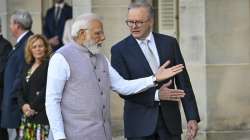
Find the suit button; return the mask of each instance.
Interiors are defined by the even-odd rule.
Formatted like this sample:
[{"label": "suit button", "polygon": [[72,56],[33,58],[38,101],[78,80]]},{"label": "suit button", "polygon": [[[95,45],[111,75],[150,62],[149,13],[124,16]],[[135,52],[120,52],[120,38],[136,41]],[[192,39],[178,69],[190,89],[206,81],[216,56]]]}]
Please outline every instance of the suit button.
[{"label": "suit button", "polygon": [[103,109],[105,109],[105,105],[103,105]]},{"label": "suit button", "polygon": [[41,93],[38,91],[37,90],[36,95],[39,95]]},{"label": "suit button", "polygon": [[102,95],[103,95],[103,92],[99,93]]},{"label": "suit button", "polygon": [[96,66],[94,66],[94,69],[96,69]]},{"label": "suit button", "polygon": [[101,80],[99,77],[98,79],[99,83]]}]

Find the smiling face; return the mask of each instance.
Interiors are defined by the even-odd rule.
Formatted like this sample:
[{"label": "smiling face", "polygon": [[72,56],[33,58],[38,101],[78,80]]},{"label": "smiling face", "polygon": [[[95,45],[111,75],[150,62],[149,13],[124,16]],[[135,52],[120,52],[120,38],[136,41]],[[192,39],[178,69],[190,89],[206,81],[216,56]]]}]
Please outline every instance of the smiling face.
[{"label": "smiling face", "polygon": [[144,7],[137,7],[139,8],[134,8],[129,10],[128,12],[127,21],[126,21],[130,31],[133,37],[137,39],[142,40],[146,38],[152,30],[153,25],[153,21],[152,17],[150,17],[149,11]]}]

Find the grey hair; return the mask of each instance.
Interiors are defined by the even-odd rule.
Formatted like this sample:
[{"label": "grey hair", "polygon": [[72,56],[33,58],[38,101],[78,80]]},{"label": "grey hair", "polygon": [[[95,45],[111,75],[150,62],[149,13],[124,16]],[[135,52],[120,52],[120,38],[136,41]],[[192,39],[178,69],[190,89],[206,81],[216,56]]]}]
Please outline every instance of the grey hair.
[{"label": "grey hair", "polygon": [[78,33],[81,29],[88,29],[90,25],[90,24],[93,20],[97,20],[102,21],[101,17],[100,17],[97,15],[93,13],[88,13],[81,15],[75,18],[71,28],[71,36],[74,37],[72,38],[77,37]]},{"label": "grey hair", "polygon": [[14,12],[11,17],[11,20],[15,23],[19,24],[23,30],[29,30],[33,27],[32,26],[33,21],[31,16],[29,12],[25,10],[18,10]]},{"label": "grey hair", "polygon": [[146,0],[135,0],[134,2],[130,3],[130,5],[128,7],[128,11],[132,9],[139,8],[141,8],[142,7],[147,9],[150,17],[153,18],[154,18],[154,10],[151,4]]}]

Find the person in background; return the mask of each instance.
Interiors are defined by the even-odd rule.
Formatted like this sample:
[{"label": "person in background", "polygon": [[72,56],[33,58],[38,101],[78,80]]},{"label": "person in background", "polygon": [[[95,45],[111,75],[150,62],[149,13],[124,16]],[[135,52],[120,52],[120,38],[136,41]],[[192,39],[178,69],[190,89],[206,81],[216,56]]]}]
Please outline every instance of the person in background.
[{"label": "person in background", "polygon": [[15,134],[15,129],[19,126],[21,119],[21,112],[18,106],[17,99],[15,94],[17,90],[21,84],[21,78],[20,80],[21,72],[25,63],[24,56],[24,49],[26,45],[26,42],[29,36],[33,34],[31,31],[33,21],[31,16],[29,12],[25,10],[17,10],[11,15],[10,20],[10,30],[12,34],[12,35],[16,40],[16,44],[13,48],[9,55],[9,57],[5,68],[4,77],[4,88],[2,104],[1,121],[1,127],[4,128],[8,128],[11,130],[8,132],[14,132]]},{"label": "person in background", "polygon": [[64,29],[65,23],[67,20],[72,18],[72,7],[63,1],[65,0],[54,0],[54,6],[47,10],[43,27],[43,34],[47,37],[52,48],[54,52],[59,48],[63,46],[62,38],[63,36]]},{"label": "person in background", "polygon": [[[176,84],[176,88],[183,90],[187,94],[181,99],[187,121],[187,129],[188,139],[190,140],[195,138],[198,128],[198,123],[200,120],[198,109],[188,74],[186,69],[184,68],[182,72],[155,87],[146,90],[140,94],[127,96],[120,96],[125,100],[124,109],[124,117],[125,137],[129,140],[181,140],[182,127],[181,116],[179,108],[179,102],[171,101],[163,101],[162,96],[161,85],[171,79],[173,81],[169,88],[174,89]],[[147,76],[154,74],[161,64],[162,65],[166,60],[170,60],[171,64],[167,67],[180,64],[185,64],[177,41],[175,38],[165,35],[153,32],[154,15],[154,11],[151,5],[145,0],[136,0],[130,4],[128,8],[128,13],[126,22],[131,34],[127,37],[113,46],[111,50],[111,64],[123,78],[131,80]]]},{"label": "person in background", "polygon": [[[8,58],[9,53],[12,49],[12,46],[10,42],[3,37],[2,32],[2,26],[1,17],[0,20],[0,107],[2,103],[3,92],[4,82],[4,71]],[[6,128],[1,128],[1,125],[0,127],[0,136],[1,140],[8,140],[8,133]],[[0,119],[1,117],[1,107],[0,109]]]},{"label": "person in background", "polygon": [[46,140],[48,136],[49,129],[49,125],[45,110],[45,95],[46,91],[47,73],[48,66],[49,60],[52,50],[48,43],[47,39],[43,36],[39,34],[35,34],[28,39],[26,48],[25,49],[25,60],[27,64],[23,69],[22,78],[22,84],[17,94],[18,96],[18,103],[23,115],[21,124],[19,128],[19,139],[34,140],[40,138],[39,140]]},{"label": "person in background", "polygon": [[73,19],[70,19],[66,21],[64,29],[63,38],[63,44],[66,44],[72,42],[73,38],[72,40],[71,33],[71,28],[73,23]]},{"label": "person in background", "polygon": [[[182,64],[166,69],[165,67],[170,63],[167,62],[159,68],[155,76],[150,76],[136,80],[128,81],[123,79],[111,66],[106,57],[99,52],[99,48],[105,39],[102,22],[98,16],[94,14],[85,14],[75,19],[72,28],[71,34],[73,41],[60,48],[52,57],[49,63],[46,94],[46,110],[50,125],[51,131],[49,139],[62,140],[60,139],[75,140],[79,140],[83,139],[90,140],[112,140],[110,118],[110,88],[113,90],[125,95],[137,93],[148,88],[156,86],[156,81],[161,81],[171,77],[181,72],[183,68]],[[185,94],[181,91],[170,93],[167,90],[166,94],[171,94],[177,98],[182,98]]]}]

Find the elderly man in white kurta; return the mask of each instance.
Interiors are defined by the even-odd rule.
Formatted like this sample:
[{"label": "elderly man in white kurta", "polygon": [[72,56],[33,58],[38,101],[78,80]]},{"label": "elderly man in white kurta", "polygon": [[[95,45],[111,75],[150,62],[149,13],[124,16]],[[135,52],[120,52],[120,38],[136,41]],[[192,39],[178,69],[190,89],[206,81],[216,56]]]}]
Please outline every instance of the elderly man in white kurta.
[{"label": "elderly man in white kurta", "polygon": [[[177,74],[182,71],[183,67],[182,65],[178,65],[171,68],[165,69],[169,62],[160,67],[157,73],[153,76],[148,77],[136,80],[124,80],[112,67],[106,58],[98,51],[99,47],[105,39],[101,20],[95,14],[87,14],[81,16],[74,21],[71,34],[74,41],[59,49],[52,57],[49,64],[47,84],[46,95],[46,110],[50,125],[51,131],[50,139],[61,140],[59,139],[76,140],[111,140],[112,138],[111,132],[110,107],[110,89],[125,95],[135,94],[152,87],[156,86],[156,81],[161,81]],[[168,99],[178,100],[185,95],[184,91],[176,90],[172,93],[168,93]]]}]

